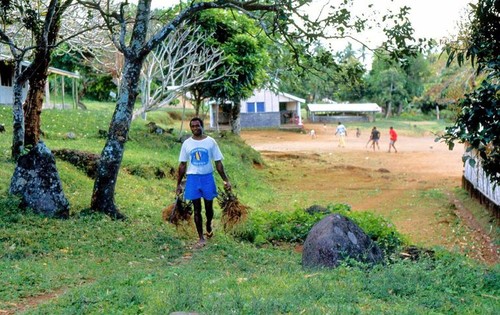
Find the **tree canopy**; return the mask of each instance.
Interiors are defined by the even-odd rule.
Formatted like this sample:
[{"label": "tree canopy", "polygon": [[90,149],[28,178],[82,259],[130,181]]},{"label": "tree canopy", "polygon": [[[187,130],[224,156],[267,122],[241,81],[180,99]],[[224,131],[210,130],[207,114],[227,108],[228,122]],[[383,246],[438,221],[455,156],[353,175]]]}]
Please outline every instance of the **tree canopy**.
[{"label": "tree canopy", "polygon": [[[468,61],[476,68],[476,73],[485,75],[484,79],[474,91],[465,95],[459,104],[460,111],[454,124],[446,129],[446,134],[442,137],[452,150],[456,141],[467,144],[469,152],[475,150],[480,158],[481,167],[494,183],[500,184],[500,108],[499,104],[500,70],[500,7],[497,0],[479,0],[477,4],[470,4],[471,10],[471,20],[464,35],[456,40],[447,44],[446,51],[448,55],[448,65],[455,59],[461,65]],[[476,161],[467,154],[463,159],[474,165]]]},{"label": "tree canopy", "polygon": [[235,114],[230,116],[233,133],[239,133],[239,101],[251,95],[256,88],[266,81],[267,75],[265,71],[269,59],[266,47],[267,37],[261,31],[256,21],[238,12],[219,10],[201,12],[190,19],[190,23],[213,35],[206,39],[206,44],[223,52],[220,64],[211,71],[207,71],[207,76],[215,79],[193,85],[189,90],[195,98],[195,105],[196,113],[198,115],[202,100],[212,98],[222,105],[227,101],[232,102],[231,110]]}]

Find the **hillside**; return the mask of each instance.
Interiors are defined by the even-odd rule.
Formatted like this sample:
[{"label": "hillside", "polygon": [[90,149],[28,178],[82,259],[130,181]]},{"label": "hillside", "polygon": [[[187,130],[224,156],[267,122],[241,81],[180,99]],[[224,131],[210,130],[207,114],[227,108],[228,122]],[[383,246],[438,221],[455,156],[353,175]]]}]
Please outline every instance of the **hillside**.
[{"label": "hillside", "polygon": [[[130,218],[126,221],[112,221],[108,217],[88,211],[93,182],[83,171],[65,161],[56,160],[67,198],[71,204],[71,217],[67,220],[47,219],[18,209],[18,200],[6,196],[14,165],[10,160],[11,128],[5,123],[7,131],[0,136],[0,313],[47,314],[168,314],[175,311],[195,312],[202,314],[341,314],[408,313],[420,314],[439,313],[462,313],[491,314],[500,308],[498,263],[486,264],[472,254],[472,246],[456,246],[460,240],[469,244],[471,235],[450,208],[448,193],[454,193],[459,175],[442,173],[445,182],[430,177],[410,180],[404,161],[424,156],[413,151],[405,152],[406,142],[416,135],[414,130],[406,136],[401,124],[401,151],[398,156],[380,152],[328,150],[335,140],[319,135],[315,152],[300,149],[280,152],[281,148],[297,144],[297,137],[310,142],[305,133],[254,131],[242,134],[242,140],[227,133],[215,134],[225,156],[225,166],[240,200],[251,207],[254,217],[250,216],[245,227],[247,234],[253,231],[274,232],[273,237],[289,234],[289,222],[279,223],[288,213],[301,214],[305,205],[350,203],[353,212],[373,211],[390,221],[414,243],[434,249],[434,257],[415,260],[401,260],[396,251],[390,255],[385,265],[371,267],[347,263],[334,270],[304,270],[301,266],[300,241],[267,241],[268,234],[253,242],[222,231],[220,224],[220,210],[216,209],[215,236],[202,250],[193,250],[195,234],[189,225],[176,228],[161,221],[161,210],[174,200],[174,176],[180,144],[178,140],[180,127],[179,114],[158,112],[148,118],[166,129],[174,127],[174,134],[151,134],[145,121],[134,121],[119,177],[115,199],[122,212]],[[43,139],[51,149],[76,149],[99,154],[104,142],[98,130],[106,130],[113,107],[105,104],[94,104],[89,111],[43,111],[42,118]],[[419,222],[423,230],[433,226],[443,233],[441,242],[427,233],[417,233],[416,224],[404,224],[404,217],[411,214],[410,210],[428,214],[427,221]],[[0,123],[11,121],[10,108],[0,108]],[[400,189],[390,189],[387,197],[384,188],[369,180],[398,185]],[[387,165],[375,156],[394,159]],[[379,228],[379,220],[374,219],[372,229]],[[367,155],[371,164],[360,164]],[[385,167],[389,173],[377,171]],[[426,169],[420,166],[414,172]]]}]

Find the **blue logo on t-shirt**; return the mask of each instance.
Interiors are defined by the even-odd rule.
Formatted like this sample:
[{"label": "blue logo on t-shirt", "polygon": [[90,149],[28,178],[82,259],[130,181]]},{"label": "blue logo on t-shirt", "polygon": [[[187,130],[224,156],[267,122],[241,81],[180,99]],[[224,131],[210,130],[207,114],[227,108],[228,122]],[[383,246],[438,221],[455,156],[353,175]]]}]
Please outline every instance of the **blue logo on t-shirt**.
[{"label": "blue logo on t-shirt", "polygon": [[209,163],[209,159],[208,150],[207,150],[203,148],[197,148],[193,150],[192,150],[190,154],[191,154],[191,164],[194,165],[198,166],[205,165]]}]

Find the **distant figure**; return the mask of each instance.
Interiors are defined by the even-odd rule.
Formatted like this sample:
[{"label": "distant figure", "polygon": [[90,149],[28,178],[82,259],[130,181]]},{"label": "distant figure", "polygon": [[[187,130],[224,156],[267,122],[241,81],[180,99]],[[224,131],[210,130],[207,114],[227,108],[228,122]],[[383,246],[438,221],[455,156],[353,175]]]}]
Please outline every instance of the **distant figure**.
[{"label": "distant figure", "polygon": [[316,138],[316,133],[314,129],[311,129],[309,133],[310,133],[311,138],[314,139]]},{"label": "distant figure", "polygon": [[361,135],[361,132],[359,128],[356,128],[356,136],[358,139]]},{"label": "distant figure", "polygon": [[335,135],[339,135],[339,147],[345,147],[345,138],[347,135],[347,130],[345,126],[340,122],[338,122],[338,125],[336,129]]},{"label": "distant figure", "polygon": [[395,146],[395,141],[396,143],[397,139],[398,136],[396,132],[391,125],[389,132],[390,137],[389,148],[388,152],[390,153],[391,152],[391,148],[394,148],[395,153],[397,153],[397,150]]},{"label": "distant figure", "polygon": [[375,150],[375,146],[377,146],[378,150],[380,150],[379,143],[380,136],[380,132],[377,130],[375,126],[372,129],[370,137],[370,139],[372,142],[371,146],[373,149],[374,152]]}]

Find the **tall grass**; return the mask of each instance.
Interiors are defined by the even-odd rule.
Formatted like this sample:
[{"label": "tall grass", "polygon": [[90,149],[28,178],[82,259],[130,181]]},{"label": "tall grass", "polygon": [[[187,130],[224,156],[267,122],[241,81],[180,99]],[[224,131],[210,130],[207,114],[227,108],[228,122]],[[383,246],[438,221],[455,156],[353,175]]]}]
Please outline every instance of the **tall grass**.
[{"label": "tall grass", "polygon": [[[83,172],[66,162],[57,159],[57,165],[71,209],[71,216],[67,221],[45,218],[18,209],[19,200],[7,195],[9,181],[15,167],[10,157],[12,129],[8,122],[12,120],[10,108],[0,106],[0,123],[5,123],[8,131],[0,136],[0,310],[24,310],[24,314],[168,314],[174,311],[197,312],[203,314],[494,314],[500,309],[500,275],[498,266],[488,267],[439,249],[434,258],[415,261],[396,260],[374,267],[352,264],[345,264],[333,270],[306,271],[301,268],[301,255],[292,249],[299,243],[292,239],[288,246],[271,246],[263,241],[257,244],[223,233],[220,223],[220,209],[216,209],[215,236],[202,250],[193,250],[194,233],[191,227],[176,228],[161,221],[161,209],[174,200],[175,180],[171,170],[175,171],[180,144],[178,140],[180,123],[166,111],[149,115],[149,119],[175,129],[173,134],[151,134],[142,119],[133,122],[117,184],[115,199],[122,212],[129,216],[128,221],[112,221],[108,217],[88,211],[93,183]],[[112,104],[95,104],[89,106],[90,110],[43,110],[42,121],[43,139],[51,150],[66,148],[100,153],[105,141],[98,133],[99,129],[107,130],[113,109]],[[268,173],[259,153],[246,146],[240,139],[227,133],[212,133],[219,143],[225,157],[224,163],[240,200],[256,213],[270,211],[276,192],[267,182]],[[259,226],[263,235],[287,231],[280,215],[263,216],[271,226],[267,232]],[[370,216],[367,225],[376,225]]]}]

